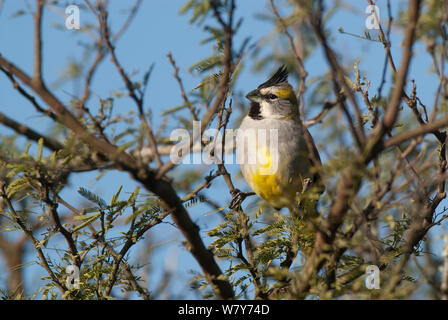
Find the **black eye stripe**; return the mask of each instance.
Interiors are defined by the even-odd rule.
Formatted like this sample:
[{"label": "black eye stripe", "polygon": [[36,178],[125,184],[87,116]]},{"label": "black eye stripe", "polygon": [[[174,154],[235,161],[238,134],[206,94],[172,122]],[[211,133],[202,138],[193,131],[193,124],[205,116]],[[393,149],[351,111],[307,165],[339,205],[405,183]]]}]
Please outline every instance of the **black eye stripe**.
[{"label": "black eye stripe", "polygon": [[273,99],[277,99],[278,97],[274,94],[268,94],[261,96],[265,99],[271,100]]}]

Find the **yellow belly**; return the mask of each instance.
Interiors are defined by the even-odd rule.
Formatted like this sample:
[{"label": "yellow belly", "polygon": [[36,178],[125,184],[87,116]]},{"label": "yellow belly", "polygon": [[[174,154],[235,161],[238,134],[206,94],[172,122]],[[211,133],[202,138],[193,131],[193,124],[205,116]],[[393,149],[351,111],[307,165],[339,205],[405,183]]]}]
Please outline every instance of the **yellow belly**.
[{"label": "yellow belly", "polygon": [[[289,179],[293,177],[286,177],[280,176],[281,170],[273,170],[273,161],[266,149],[262,149],[259,153],[259,159],[261,164],[258,167],[250,176],[250,182],[249,184],[253,191],[259,195],[275,207],[279,208],[290,205],[295,202],[296,193],[298,190],[299,186],[296,179]],[[266,172],[275,172],[271,174],[266,174]]]},{"label": "yellow belly", "polygon": [[269,202],[275,202],[282,194],[280,185],[277,183],[275,175],[265,175],[257,173],[252,174],[251,178],[252,182],[252,187],[255,193],[259,194],[262,197]]}]

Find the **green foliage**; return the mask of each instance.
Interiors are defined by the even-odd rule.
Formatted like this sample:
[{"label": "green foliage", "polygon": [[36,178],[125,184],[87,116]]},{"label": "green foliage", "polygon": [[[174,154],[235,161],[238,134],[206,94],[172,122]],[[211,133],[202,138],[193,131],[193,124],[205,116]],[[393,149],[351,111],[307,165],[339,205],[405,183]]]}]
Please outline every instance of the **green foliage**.
[{"label": "green foliage", "polygon": [[[374,110],[381,119],[389,102],[395,78],[384,79],[384,91],[371,92],[379,84],[371,82],[362,57],[352,57],[341,50],[335,53],[343,71],[349,70],[345,79],[361,108],[359,121],[354,117],[351,100],[347,99],[347,114],[338,102],[312,130],[324,163],[319,170],[327,190],[319,197],[312,191],[308,200],[318,200],[318,214],[312,217],[295,212],[276,211],[261,201],[252,201],[253,207],[232,206],[221,194],[212,199],[205,189],[218,186],[211,179],[210,168],[180,168],[161,179],[160,189],[167,183],[175,188],[184,208],[200,212],[194,223],[203,224],[202,217],[216,213],[209,231],[199,233],[225,271],[218,279],[229,281],[238,298],[295,298],[293,290],[302,281],[301,274],[313,253],[317,233],[331,244],[320,248],[319,258],[328,259],[321,269],[318,260],[309,282],[311,287],[299,298],[354,298],[358,299],[410,297],[418,286],[413,266],[408,264],[396,274],[395,269],[405,253],[417,258],[425,254],[424,238],[410,248],[406,247],[409,235],[434,197],[440,173],[433,160],[441,160],[443,148],[433,141],[423,141],[414,146],[409,142],[379,153],[372,164],[362,168],[347,120],[354,119],[354,127],[362,126],[368,135],[373,131]],[[109,185],[106,191],[94,192],[85,185],[79,186],[72,204],[65,197],[77,180],[68,180],[69,175],[87,171],[95,172],[99,181],[108,171],[129,169],[109,156],[87,147],[86,142],[58,122],[48,129],[48,135],[59,142],[63,148],[51,149],[43,137],[27,145],[13,137],[2,136],[0,146],[0,177],[6,188],[1,200],[1,232],[13,232],[12,237],[25,232],[39,254],[33,262],[45,268],[44,285],[31,296],[16,292],[0,292],[0,298],[32,299],[40,294],[43,299],[112,299],[137,293],[146,298],[150,297],[145,279],[152,248],[151,231],[162,223],[178,229],[168,218],[173,209],[153,194],[144,194],[139,187],[128,191],[126,181],[119,187]],[[301,1],[305,8],[299,8],[296,1],[281,1],[282,22],[269,10],[257,16],[260,21],[272,25],[272,33],[257,38],[256,42],[240,37],[243,20],[235,17],[230,30],[221,27],[227,22],[231,0],[187,0],[179,13],[188,15],[190,23],[203,28],[204,36],[199,44],[211,50],[186,69],[194,78],[179,106],[150,106],[166,119],[154,128],[156,143],[168,147],[174,143],[169,140],[169,129],[181,127],[191,131],[191,116],[200,118],[209,111],[220,88],[227,35],[232,37],[231,63],[232,75],[225,92],[226,101],[217,108],[234,109],[227,128],[235,128],[248,109],[245,93],[236,85],[244,66],[259,72],[262,79],[281,63],[290,70],[290,79],[295,86],[306,80],[306,91],[302,97],[305,121],[312,118],[328,102],[341,98],[343,92],[335,89],[335,79],[341,82],[335,69],[319,73],[309,69],[310,57],[318,56],[316,35],[310,23],[305,9],[318,10],[318,1]],[[91,94],[85,101],[78,93],[66,99],[67,108],[91,134],[116,145],[118,150],[136,154],[149,144],[147,128],[141,122],[138,108],[129,107],[130,90],[142,99],[143,115],[153,126],[144,94],[150,82],[155,64],[125,74],[130,78],[126,84],[97,96],[92,82],[86,87]],[[107,56],[111,54],[100,40],[103,36],[98,25],[85,23],[79,33],[93,37],[93,41],[80,44],[84,53],[77,59],[70,59],[53,84],[52,90],[72,82],[78,87],[86,81],[91,61],[100,52]],[[441,0],[426,1],[418,27],[417,40],[426,44],[426,49],[434,61],[446,52],[446,23]],[[352,41],[383,47],[386,42],[370,33],[358,34],[328,28],[327,22],[340,10],[347,10],[344,3],[327,1],[322,21],[324,34],[332,47],[333,33]],[[396,292],[370,291],[364,286],[365,270],[372,263],[381,268],[381,281],[386,284],[396,275],[399,279]],[[426,113],[426,107],[413,95],[415,110],[400,106],[400,120],[394,123],[392,136],[416,126],[415,113]],[[206,276],[196,271],[191,271],[190,287],[204,298],[217,298]],[[68,277],[66,267],[75,264],[81,265],[80,289],[64,289]],[[334,216],[341,197],[350,197],[343,220],[333,234],[324,228],[339,218]],[[160,297],[173,272],[170,268],[173,264],[169,257],[159,289],[149,282],[150,293]],[[139,169],[148,167],[156,171],[154,162],[136,156],[135,168],[129,170],[133,179],[140,174]],[[443,114],[448,111],[446,82],[442,76],[439,110]],[[340,194],[342,186],[359,184],[355,194]],[[297,54],[303,60],[309,76],[302,80]],[[245,187],[239,174],[231,174],[234,188]],[[359,173],[362,179],[346,182],[347,171]],[[399,13],[398,28],[407,26],[407,13]],[[284,30],[285,25],[294,38],[295,54]],[[11,16],[16,18],[29,13],[20,9]],[[205,182],[210,184],[198,192],[193,187]],[[411,145],[406,160],[400,155]],[[291,254],[298,257],[285,267]],[[442,70],[433,66],[430,72],[435,74]],[[381,59],[370,63],[383,67]],[[208,126],[216,124],[216,114]],[[229,195],[234,196],[237,190],[232,189]]]},{"label": "green foliage", "polygon": [[185,3],[185,4],[180,10],[181,15],[182,14],[186,14],[188,12],[192,13],[189,22],[192,23],[202,24],[206,18],[210,11],[212,7],[211,8],[210,0],[190,0]]},{"label": "green foliage", "polygon": [[[107,206],[106,201],[97,195],[86,189],[82,187],[80,187],[77,192],[87,199],[99,205],[100,209],[105,209]],[[120,189],[121,191],[121,186]]]}]

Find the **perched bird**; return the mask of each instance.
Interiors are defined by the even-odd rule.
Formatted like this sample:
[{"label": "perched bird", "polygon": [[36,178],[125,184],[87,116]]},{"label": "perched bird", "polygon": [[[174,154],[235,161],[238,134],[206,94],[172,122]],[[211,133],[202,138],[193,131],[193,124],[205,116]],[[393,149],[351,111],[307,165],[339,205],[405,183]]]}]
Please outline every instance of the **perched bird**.
[{"label": "perched bird", "polygon": [[[297,99],[293,88],[288,82],[288,73],[286,67],[282,65],[271,78],[246,95],[251,102],[249,113],[243,120],[237,132],[237,158],[244,178],[253,191],[264,199],[277,210],[287,206],[291,211],[298,209],[310,213],[316,214],[316,201],[323,190],[323,186],[316,168],[320,163],[320,157],[311,136],[300,120]],[[307,201],[303,200],[305,194],[310,195]]]}]

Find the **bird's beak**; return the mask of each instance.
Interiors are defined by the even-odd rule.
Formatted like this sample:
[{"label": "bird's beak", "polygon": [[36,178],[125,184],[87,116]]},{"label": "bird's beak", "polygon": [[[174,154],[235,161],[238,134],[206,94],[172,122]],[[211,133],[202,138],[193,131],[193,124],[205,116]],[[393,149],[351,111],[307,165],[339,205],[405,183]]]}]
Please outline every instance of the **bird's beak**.
[{"label": "bird's beak", "polygon": [[257,89],[255,89],[247,94],[246,97],[248,99],[251,101],[256,102],[260,102],[261,98],[260,95],[260,91]]}]

